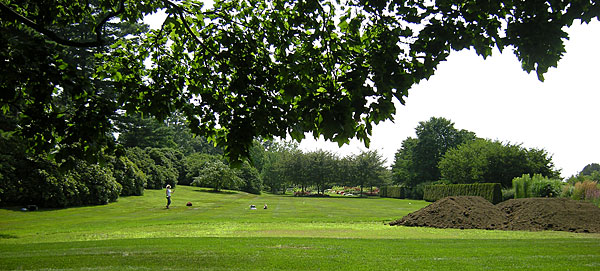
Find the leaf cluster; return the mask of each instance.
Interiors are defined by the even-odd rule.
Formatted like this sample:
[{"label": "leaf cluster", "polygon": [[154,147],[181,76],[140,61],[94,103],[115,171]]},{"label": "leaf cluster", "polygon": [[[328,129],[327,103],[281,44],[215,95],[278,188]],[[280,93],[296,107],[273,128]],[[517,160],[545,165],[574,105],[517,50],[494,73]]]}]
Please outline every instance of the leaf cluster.
[{"label": "leaf cluster", "polygon": [[[175,1],[166,0],[22,1],[2,0],[0,4],[0,85],[1,89],[0,106],[4,112],[17,116],[22,125],[12,128],[33,140],[30,149],[47,151],[59,147],[68,155],[81,153],[90,160],[111,145],[111,121],[117,112],[151,115],[163,120],[179,110],[194,134],[203,136],[216,144],[234,164],[247,157],[254,138],[291,137],[296,140],[302,140],[307,133],[343,144],[356,137],[368,145],[373,125],[385,120],[394,120],[394,98],[403,103],[411,86],[433,75],[438,64],[446,60],[451,51],[471,48],[484,57],[491,55],[492,49],[512,48],[526,72],[535,71],[541,81],[548,68],[555,66],[564,53],[564,40],[568,38],[563,29],[577,19],[588,22],[600,14],[596,1],[494,1],[348,0],[343,1],[235,0],[217,0],[210,8],[195,0]],[[145,16],[163,10],[167,17],[157,30],[133,26]],[[58,98],[66,98],[66,107],[57,103]],[[59,163],[66,159],[66,155],[58,158]]]}]

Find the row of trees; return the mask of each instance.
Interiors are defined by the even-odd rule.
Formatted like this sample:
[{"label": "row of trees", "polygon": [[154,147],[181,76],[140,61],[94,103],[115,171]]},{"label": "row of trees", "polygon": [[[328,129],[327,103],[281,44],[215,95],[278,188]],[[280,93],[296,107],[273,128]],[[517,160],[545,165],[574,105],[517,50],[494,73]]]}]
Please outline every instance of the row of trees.
[{"label": "row of trees", "polygon": [[551,156],[544,149],[526,148],[517,144],[513,144],[479,138],[473,132],[456,129],[451,121],[444,118],[433,117],[427,121],[420,122],[416,129],[417,138],[408,138],[403,141],[401,147],[396,153],[392,169],[393,183],[417,190],[413,197],[419,197],[420,193],[418,192],[423,185],[435,182],[448,183],[501,183],[503,187],[507,188],[511,187],[513,178],[528,174],[540,174],[552,178],[559,178],[560,170],[555,169]]},{"label": "row of trees", "polygon": [[[321,150],[302,152],[295,143],[255,140],[250,152],[250,160],[234,167],[230,166],[220,150],[200,137],[194,137],[176,116],[161,122],[151,118],[129,116],[120,118],[117,127],[119,150],[117,155],[105,156],[105,164],[92,163],[81,160],[73,160],[74,169],[63,169],[51,159],[25,152],[23,143],[18,136],[7,133],[1,133],[0,200],[1,204],[38,204],[48,206],[68,206],[86,204],[100,204],[116,200],[118,196],[142,195],[145,189],[163,189],[166,184],[211,187],[216,190],[233,189],[260,194],[264,189],[276,193],[285,192],[288,187],[297,187],[303,191],[310,189],[321,193],[333,186],[357,186],[361,188],[378,187],[393,183],[409,188],[406,196],[413,198],[423,197],[420,189],[423,185],[435,182],[442,183],[498,182],[508,189],[513,179],[524,174],[538,174],[555,179],[560,173],[554,169],[550,156],[543,150],[525,148],[521,146],[478,138],[472,132],[455,129],[453,123],[443,118],[434,118],[420,123],[417,129],[417,138],[407,138],[397,153],[391,171],[385,167],[385,161],[377,151],[366,151],[356,155],[341,157],[333,153]],[[599,176],[597,164],[589,164],[580,175],[569,178],[573,185]],[[424,178],[423,176],[439,176],[437,180]]]},{"label": "row of trees", "polygon": [[279,192],[290,186],[298,186],[303,192],[308,187],[315,187],[318,193],[322,193],[332,186],[361,186],[361,195],[363,187],[378,187],[390,182],[389,172],[384,165],[385,161],[377,151],[366,151],[356,155],[340,157],[330,152],[320,150],[304,153],[299,150],[293,145],[284,145],[265,153],[265,161],[261,175],[266,186],[273,193]]},{"label": "row of trees", "polygon": [[90,204],[101,204],[116,200],[118,196],[143,195],[145,189],[161,189],[168,185],[190,185],[215,188],[215,190],[228,189],[240,190],[258,194],[265,188],[274,192],[285,192],[285,188],[292,186],[300,187],[304,190],[310,187],[322,193],[332,185],[349,186],[378,186],[389,181],[389,175],[381,155],[376,152],[364,152],[358,155],[341,158],[332,153],[320,150],[304,153],[294,143],[254,140],[249,160],[232,167],[222,155],[223,151],[200,137],[194,137],[184,125],[182,120],[176,115],[163,121],[139,116],[123,116],[116,122],[114,134],[118,135],[116,153],[102,157],[103,163],[89,162],[79,159],[72,159],[73,166],[62,167],[49,157],[25,152],[25,139],[14,134],[2,133],[0,156],[0,204],[35,204],[48,207],[59,207]]}]

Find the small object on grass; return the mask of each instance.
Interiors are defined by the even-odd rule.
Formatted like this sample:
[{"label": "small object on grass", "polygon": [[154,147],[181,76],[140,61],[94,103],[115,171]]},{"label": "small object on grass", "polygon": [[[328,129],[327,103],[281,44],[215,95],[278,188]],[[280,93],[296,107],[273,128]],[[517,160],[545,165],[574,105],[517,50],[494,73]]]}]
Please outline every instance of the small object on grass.
[{"label": "small object on grass", "polygon": [[267,204],[264,204],[264,205],[263,209],[267,209],[268,208]]},{"label": "small object on grass", "polygon": [[250,205],[250,209],[252,210],[256,210],[256,206],[254,205]]},{"label": "small object on grass", "polygon": [[191,202],[187,202],[186,205],[187,206],[192,206],[192,203]]}]

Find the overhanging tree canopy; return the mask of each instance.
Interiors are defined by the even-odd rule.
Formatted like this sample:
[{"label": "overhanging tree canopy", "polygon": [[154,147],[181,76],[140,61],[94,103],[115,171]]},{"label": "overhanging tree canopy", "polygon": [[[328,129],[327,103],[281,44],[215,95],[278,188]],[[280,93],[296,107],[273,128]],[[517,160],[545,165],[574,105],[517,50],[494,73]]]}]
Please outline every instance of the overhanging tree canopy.
[{"label": "overhanging tree canopy", "polygon": [[[300,141],[306,132],[343,144],[357,137],[368,146],[373,124],[392,118],[395,112],[393,98],[403,103],[412,85],[431,76],[440,62],[446,60],[451,51],[472,48],[483,57],[491,55],[492,49],[513,48],[525,71],[535,71],[541,81],[548,68],[555,66],[564,52],[563,40],[568,36],[562,29],[577,19],[587,22],[600,16],[600,9],[594,0],[580,1],[422,1],[418,0],[388,1],[341,0],[337,1],[288,1],[234,0],[216,1],[212,7],[203,7],[203,1],[133,0],[79,1],[75,0],[31,1],[0,0],[0,104],[4,117],[18,118],[21,124],[1,128],[22,133],[32,139],[32,150],[44,150],[58,146],[58,152],[96,151],[105,145],[112,119],[123,112],[148,114],[163,118],[178,110],[184,113],[193,132],[211,139],[225,150],[227,156],[235,161],[247,155],[254,136],[266,138],[291,136]],[[134,23],[159,10],[165,10],[167,18],[159,29],[114,38],[107,29],[111,22]],[[94,112],[70,118],[56,103],[66,93],[77,102],[71,104],[81,112]],[[95,54],[95,61],[83,63],[70,60],[73,46]],[[84,29],[76,35],[66,30],[73,27]]]}]

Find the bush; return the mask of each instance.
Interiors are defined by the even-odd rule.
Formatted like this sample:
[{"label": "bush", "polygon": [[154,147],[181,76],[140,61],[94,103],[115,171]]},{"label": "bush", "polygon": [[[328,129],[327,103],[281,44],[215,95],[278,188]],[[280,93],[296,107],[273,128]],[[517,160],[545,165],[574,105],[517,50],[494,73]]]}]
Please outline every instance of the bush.
[{"label": "bush", "polygon": [[574,188],[574,186],[568,183],[563,186],[560,197],[567,198],[571,198],[573,194]]},{"label": "bush", "polygon": [[105,204],[112,201],[116,201],[121,190],[121,185],[115,181],[111,171],[96,164],[90,164],[80,161],[76,161],[73,170],[64,173],[59,170],[56,164],[50,161],[41,159],[25,159],[20,162],[23,168],[17,168],[10,174],[18,178],[3,179],[4,190],[2,194],[2,204],[26,205],[33,204],[42,207],[64,207],[97,204]]},{"label": "bush", "polygon": [[186,176],[177,184],[187,185],[191,185],[196,177],[200,176],[200,172],[204,169],[209,162],[217,161],[221,161],[222,157],[217,156],[208,154],[200,153],[192,153],[186,157],[184,162],[186,170]]},{"label": "bush", "polygon": [[414,187],[396,186],[385,186],[380,189],[380,197],[384,197],[405,199],[414,199],[421,200],[423,199],[424,191],[425,186],[430,185],[432,182],[422,183],[418,184]]},{"label": "bush", "polygon": [[237,176],[235,171],[230,168],[229,166],[218,160],[209,162],[199,173],[199,176],[194,179],[192,186],[212,187],[215,191],[219,191],[222,189],[228,189],[237,190],[242,183],[242,180]]},{"label": "bush", "polygon": [[508,189],[502,189],[502,201],[504,201],[515,198],[515,190],[514,188],[510,188]]},{"label": "bush", "polygon": [[557,197],[561,194],[563,185],[562,181],[557,179],[539,178],[533,178],[530,188],[530,195],[533,197]]},{"label": "bush", "polygon": [[599,182],[586,180],[587,181],[575,183],[574,188],[572,194],[572,199],[579,200],[584,200],[595,201],[599,199],[600,197],[600,188],[598,188],[598,183]]},{"label": "bush", "polygon": [[534,174],[532,178],[529,174],[525,174],[521,177],[513,178],[513,187],[515,190],[515,198],[542,197],[556,197],[562,194],[563,188],[564,183],[560,180],[556,179],[549,179],[546,177],[544,177],[540,174]]},{"label": "bush", "polygon": [[169,149],[147,148],[145,150],[135,147],[133,148],[127,148],[126,153],[127,157],[146,175],[147,179],[145,188],[150,189],[160,189],[164,188],[166,184],[170,184],[174,188],[178,181],[179,173],[177,169],[173,167],[172,161],[168,158],[166,154],[169,154]]},{"label": "bush", "polygon": [[406,196],[408,188],[403,186],[385,186],[380,188],[380,196],[382,197],[395,198],[403,199],[407,197]]},{"label": "bush", "polygon": [[435,201],[448,196],[481,196],[494,204],[498,203],[502,200],[501,183],[476,183],[474,184],[462,184],[440,185],[427,185],[424,190],[424,194],[423,199],[427,201]]},{"label": "bush", "polygon": [[236,175],[240,178],[242,182],[241,186],[241,190],[253,194],[260,195],[262,188],[262,181],[260,178],[259,173],[257,169],[251,166],[246,162],[236,171]]},{"label": "bush", "polygon": [[147,178],[144,172],[143,172],[131,161],[127,157],[121,156],[123,157],[114,158],[111,162],[113,170],[113,175],[115,179],[122,187],[121,196],[127,196],[134,195],[139,196],[143,195],[145,186],[147,181]]},{"label": "bush", "polygon": [[73,178],[77,182],[82,183],[87,189],[79,192],[77,196],[82,204],[86,205],[90,204],[94,205],[105,204],[116,201],[122,189],[121,185],[114,178],[110,169],[102,167],[96,164],[89,164],[82,162],[78,162],[74,170],[67,174],[67,178]]}]

